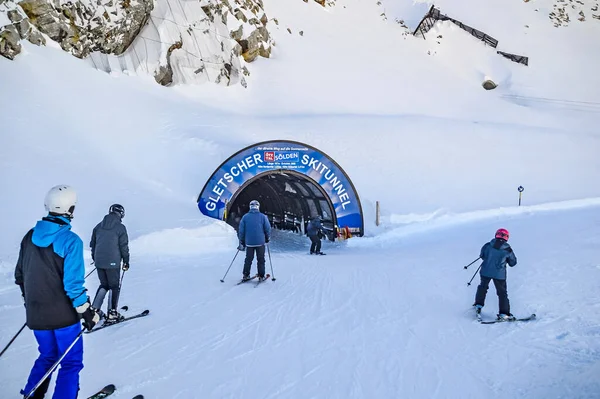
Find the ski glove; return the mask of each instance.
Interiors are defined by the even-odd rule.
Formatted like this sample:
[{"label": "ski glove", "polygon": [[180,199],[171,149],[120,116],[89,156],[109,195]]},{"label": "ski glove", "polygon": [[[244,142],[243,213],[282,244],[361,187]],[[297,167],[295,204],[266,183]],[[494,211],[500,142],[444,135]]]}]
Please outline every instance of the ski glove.
[{"label": "ski glove", "polygon": [[129,268],[129,263],[123,263],[122,268],[123,271],[127,271]]},{"label": "ski glove", "polygon": [[245,249],[245,244],[244,242],[240,242],[240,243],[237,248],[238,251],[244,251]]},{"label": "ski glove", "polygon": [[266,243],[269,243],[270,239],[270,237],[266,237],[265,240]]},{"label": "ski glove", "polygon": [[77,307],[76,310],[83,320],[83,327],[89,331],[91,331],[95,325],[100,321],[100,317],[96,311],[92,308],[88,299],[84,304]]}]

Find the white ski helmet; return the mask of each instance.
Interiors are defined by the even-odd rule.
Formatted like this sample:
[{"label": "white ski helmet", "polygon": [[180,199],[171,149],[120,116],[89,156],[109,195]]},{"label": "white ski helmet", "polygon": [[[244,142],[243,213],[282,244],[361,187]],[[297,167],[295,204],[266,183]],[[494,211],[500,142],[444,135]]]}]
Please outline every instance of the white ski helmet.
[{"label": "white ski helmet", "polygon": [[71,187],[67,185],[57,185],[49,190],[45,197],[44,204],[45,208],[49,213],[57,215],[63,215],[72,218],[76,203],[77,203],[77,195],[75,190]]},{"label": "white ski helmet", "polygon": [[260,206],[260,203],[256,200],[252,200],[249,205],[250,209],[254,209],[258,210]]}]

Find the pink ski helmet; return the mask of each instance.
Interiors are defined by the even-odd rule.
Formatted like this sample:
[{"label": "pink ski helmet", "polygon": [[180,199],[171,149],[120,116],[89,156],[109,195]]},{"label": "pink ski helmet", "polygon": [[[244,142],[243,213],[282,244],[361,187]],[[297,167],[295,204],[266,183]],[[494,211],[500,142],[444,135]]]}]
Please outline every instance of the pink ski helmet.
[{"label": "pink ski helmet", "polygon": [[507,241],[508,241],[509,237],[509,231],[503,228],[501,228],[496,231],[495,236],[496,239],[503,239]]}]

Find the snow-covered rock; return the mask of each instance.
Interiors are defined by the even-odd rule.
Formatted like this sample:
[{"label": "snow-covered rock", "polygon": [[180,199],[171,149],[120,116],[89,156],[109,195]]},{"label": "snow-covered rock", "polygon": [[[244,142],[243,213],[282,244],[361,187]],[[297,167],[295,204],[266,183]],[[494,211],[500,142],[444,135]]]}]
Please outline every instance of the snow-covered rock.
[{"label": "snow-covered rock", "polygon": [[52,40],[60,44],[61,48],[82,59],[94,51],[110,54],[121,54],[128,48],[142,28],[146,23],[153,6],[152,0],[102,0],[92,1],[84,0],[61,2],[52,2],[45,0],[24,0],[16,4],[12,2],[6,2],[9,8],[6,12],[12,24],[18,31],[21,38],[29,40],[37,44],[45,43],[39,32],[43,33]]},{"label": "snow-covered rock", "polygon": [[267,27],[269,21],[261,0],[202,0],[198,1],[170,0],[83,0],[74,1],[23,0],[18,3],[12,0],[0,2],[0,54],[12,60],[20,51],[20,39],[27,39],[36,44],[45,44],[44,36],[58,43],[62,49],[80,58],[87,58],[94,67],[109,72],[151,75],[161,85],[210,82],[227,85],[239,83],[245,86],[244,75],[248,75],[248,69],[241,63],[254,61],[258,56],[270,58],[273,43]]}]

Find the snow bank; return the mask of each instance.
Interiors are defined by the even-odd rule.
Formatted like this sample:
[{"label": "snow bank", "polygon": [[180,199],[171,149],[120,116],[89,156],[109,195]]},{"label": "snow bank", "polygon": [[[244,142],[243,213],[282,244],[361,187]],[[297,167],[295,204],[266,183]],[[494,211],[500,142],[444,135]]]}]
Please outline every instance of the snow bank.
[{"label": "snow bank", "polygon": [[[490,220],[496,220],[504,223],[514,217],[551,212],[559,212],[587,208],[600,207],[600,198],[590,198],[588,199],[565,201],[527,206],[503,207],[495,209],[482,210],[460,213],[453,213],[441,210],[426,214],[392,214],[384,219],[383,224],[376,230],[373,237],[365,237],[359,240],[348,240],[348,247],[362,248],[376,246],[388,245],[405,237],[417,234],[429,233],[436,230],[443,230],[456,227],[460,225]],[[498,224],[497,228],[504,227]]]},{"label": "snow bank", "polygon": [[237,245],[237,237],[235,231],[229,226],[223,222],[209,220],[202,219],[204,226],[194,228],[177,228],[167,229],[140,236],[131,242],[131,252],[140,256],[164,255],[167,256],[183,256],[198,255],[219,252],[233,252]]}]

